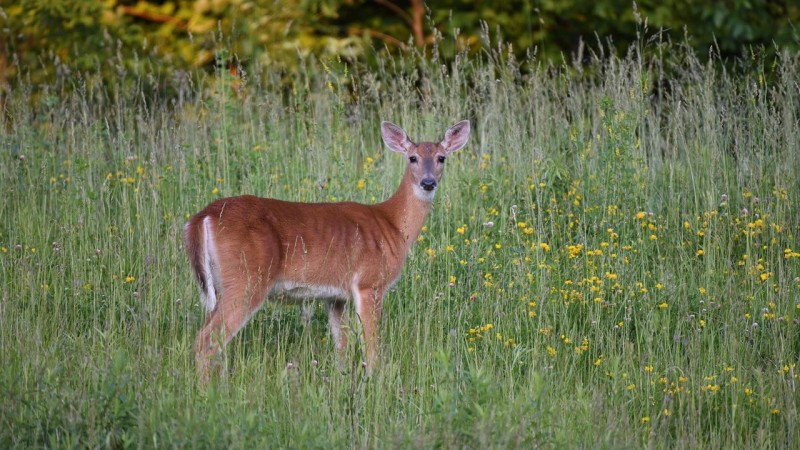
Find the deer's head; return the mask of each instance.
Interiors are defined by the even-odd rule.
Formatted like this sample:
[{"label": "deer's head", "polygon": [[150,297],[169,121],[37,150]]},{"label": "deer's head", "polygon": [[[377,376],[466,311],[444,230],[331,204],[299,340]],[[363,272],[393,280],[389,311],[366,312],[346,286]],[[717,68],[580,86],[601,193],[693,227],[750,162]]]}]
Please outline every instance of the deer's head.
[{"label": "deer's head", "polygon": [[470,123],[465,120],[454,125],[446,131],[443,138],[439,143],[423,142],[418,144],[411,141],[405,131],[393,123],[384,121],[381,125],[382,138],[387,147],[394,151],[402,153],[406,156],[414,194],[419,198],[423,200],[431,201],[443,173],[445,161],[448,155],[464,147],[468,140],[470,131]]}]

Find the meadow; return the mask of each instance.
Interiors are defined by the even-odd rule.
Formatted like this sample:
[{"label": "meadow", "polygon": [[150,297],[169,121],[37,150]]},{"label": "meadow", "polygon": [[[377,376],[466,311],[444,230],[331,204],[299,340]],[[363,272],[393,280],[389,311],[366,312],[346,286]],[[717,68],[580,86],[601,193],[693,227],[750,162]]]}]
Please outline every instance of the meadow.
[{"label": "meadow", "polygon": [[[779,52],[773,58],[751,50],[732,69],[712,55],[706,63],[681,45],[649,42],[619,57],[601,48],[560,64],[514,60],[500,43],[447,63],[414,56],[379,59],[375,70],[338,61],[306,61],[306,70],[290,81],[267,69],[239,81],[225,72],[166,77],[144,61],[116,85],[102,85],[87,74],[66,73],[53,86],[22,87],[7,94],[0,150],[0,447],[229,448],[796,448],[800,445],[798,417],[800,341],[800,56]],[[469,118],[473,132],[466,148],[451,156],[431,214],[398,283],[385,299],[380,369],[365,379],[357,318],[350,307],[350,347],[345,368],[338,367],[321,305],[306,325],[300,308],[267,304],[225,350],[223,373],[208,386],[199,385],[194,369],[193,340],[205,317],[181,241],[186,219],[214,199],[246,193],[299,201],[382,201],[396,189],[406,161],[381,145],[380,120],[396,122],[418,140],[438,140],[447,126]],[[146,95],[143,84],[172,86],[172,95]]]}]

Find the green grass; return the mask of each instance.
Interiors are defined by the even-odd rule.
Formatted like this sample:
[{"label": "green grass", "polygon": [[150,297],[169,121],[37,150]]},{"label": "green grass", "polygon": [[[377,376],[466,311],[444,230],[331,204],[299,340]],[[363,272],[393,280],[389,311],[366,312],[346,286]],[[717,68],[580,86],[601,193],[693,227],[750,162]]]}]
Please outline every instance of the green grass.
[{"label": "green grass", "polygon": [[[729,73],[716,60],[704,65],[678,46],[657,57],[601,57],[585,65],[549,66],[526,60],[524,72],[501,51],[461,58],[449,66],[412,59],[384,60],[376,72],[330,60],[324,69],[310,62],[306,76],[284,89],[268,71],[250,81],[242,98],[235,97],[225,77],[195,77],[184,103],[148,98],[136,90],[138,73],[129,75],[127,90],[101,87],[87,74],[45,91],[19,88],[7,96],[0,171],[0,447],[371,447],[524,448],[603,447],[796,448],[800,443],[798,397],[800,346],[800,157],[800,60],[787,54],[772,62],[754,56]],[[206,388],[197,384],[191,344],[204,316],[181,242],[183,221],[215,198],[246,193],[302,201],[381,201],[394,191],[403,171],[404,159],[381,147],[379,120],[392,120],[418,139],[436,140],[447,127],[466,117],[474,130],[468,147],[451,158],[432,213],[398,283],[385,300],[381,368],[373,378],[363,379],[357,324],[352,330],[349,369],[338,370],[321,307],[306,327],[299,308],[267,305],[226,349],[224,375]]]}]

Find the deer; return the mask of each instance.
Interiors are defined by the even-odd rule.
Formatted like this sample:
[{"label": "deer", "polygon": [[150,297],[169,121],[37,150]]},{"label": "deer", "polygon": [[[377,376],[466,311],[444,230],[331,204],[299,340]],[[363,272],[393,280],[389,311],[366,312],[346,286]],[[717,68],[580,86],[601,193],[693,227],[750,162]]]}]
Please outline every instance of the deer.
[{"label": "deer", "polygon": [[267,300],[284,303],[318,301],[324,302],[330,333],[340,361],[347,347],[347,333],[342,331],[346,306],[351,300],[361,325],[366,375],[371,375],[377,363],[379,344],[379,324],[385,294],[398,280],[407,257],[431,210],[435,194],[443,173],[446,158],[466,145],[470,132],[469,121],[464,120],[447,129],[441,141],[414,143],[402,128],[388,121],[381,122],[381,139],[390,150],[403,154],[407,160],[405,172],[396,192],[384,202],[370,205],[351,202],[325,203],[302,203],[247,195],[218,199],[189,219],[184,228],[184,242],[192,270],[199,286],[201,302],[206,311],[206,318],[195,339],[196,371],[203,382],[208,380],[213,358],[220,353]]}]

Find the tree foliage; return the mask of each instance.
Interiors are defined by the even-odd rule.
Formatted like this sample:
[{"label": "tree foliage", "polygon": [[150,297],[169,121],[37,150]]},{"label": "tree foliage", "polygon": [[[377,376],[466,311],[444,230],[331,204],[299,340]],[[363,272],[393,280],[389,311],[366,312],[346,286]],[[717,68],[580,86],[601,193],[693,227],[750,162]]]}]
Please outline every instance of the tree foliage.
[{"label": "tree foliage", "polygon": [[703,55],[713,44],[723,55],[737,56],[745,45],[798,47],[798,32],[793,26],[800,21],[800,5],[793,1],[747,0],[710,1],[672,0],[642,0],[636,5],[628,0],[515,0],[507,2],[486,2],[478,0],[405,1],[381,0],[143,0],[0,0],[0,85],[19,77],[38,83],[79,72],[98,74],[103,80],[111,80],[122,71],[140,70],[145,60],[155,67],[172,70],[211,67],[224,48],[227,61],[244,67],[261,66],[291,73],[300,69],[303,58],[367,59],[375,51],[436,51],[447,59],[460,51],[480,51],[490,33],[510,45],[510,50],[520,55],[533,49],[540,57],[558,59],[577,50],[581,42],[612,41],[621,51],[641,37],[645,24],[652,33],[662,30],[669,37],[686,38]]}]

